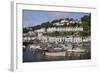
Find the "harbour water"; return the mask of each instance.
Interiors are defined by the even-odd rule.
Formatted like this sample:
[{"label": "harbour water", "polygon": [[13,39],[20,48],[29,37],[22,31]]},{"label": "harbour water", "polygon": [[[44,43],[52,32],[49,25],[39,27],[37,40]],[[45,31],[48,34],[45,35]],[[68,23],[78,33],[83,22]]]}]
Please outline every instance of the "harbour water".
[{"label": "harbour water", "polygon": [[87,48],[84,43],[83,48],[87,51],[82,52],[68,51],[66,51],[66,55],[64,56],[49,56],[44,54],[44,51],[43,51],[39,49],[32,50],[30,49],[23,50],[23,62],[38,62],[51,61],[61,61],[74,60],[84,60],[91,59],[90,44]]}]

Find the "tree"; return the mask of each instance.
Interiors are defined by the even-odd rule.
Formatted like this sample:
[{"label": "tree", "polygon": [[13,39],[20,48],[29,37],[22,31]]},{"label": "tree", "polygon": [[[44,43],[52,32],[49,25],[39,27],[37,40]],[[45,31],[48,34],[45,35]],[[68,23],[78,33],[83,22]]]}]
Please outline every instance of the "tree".
[{"label": "tree", "polygon": [[69,20],[69,18],[65,18],[65,20]]},{"label": "tree", "polygon": [[87,15],[86,15],[81,18],[81,19],[83,26],[83,30],[82,34],[86,35],[87,36],[91,35],[91,14]]},{"label": "tree", "polygon": [[70,21],[73,21],[75,19],[71,18],[70,17]]},{"label": "tree", "polygon": [[23,33],[28,33],[29,30],[27,28],[23,28]]},{"label": "tree", "polygon": [[55,23],[60,21],[56,19],[51,22],[51,23]]}]

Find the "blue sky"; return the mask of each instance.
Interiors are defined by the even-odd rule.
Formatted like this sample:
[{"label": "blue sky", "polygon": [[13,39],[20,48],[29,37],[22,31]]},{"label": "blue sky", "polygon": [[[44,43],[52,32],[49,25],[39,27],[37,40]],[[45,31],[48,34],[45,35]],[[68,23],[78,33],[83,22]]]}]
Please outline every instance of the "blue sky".
[{"label": "blue sky", "polygon": [[23,27],[29,27],[37,25],[39,25],[44,22],[51,21],[55,19],[65,18],[69,17],[68,18],[80,19],[82,16],[86,15],[89,15],[89,13],[85,13],[73,12],[61,12],[47,11],[43,11],[29,10],[23,10],[23,17],[22,15],[23,19]]}]

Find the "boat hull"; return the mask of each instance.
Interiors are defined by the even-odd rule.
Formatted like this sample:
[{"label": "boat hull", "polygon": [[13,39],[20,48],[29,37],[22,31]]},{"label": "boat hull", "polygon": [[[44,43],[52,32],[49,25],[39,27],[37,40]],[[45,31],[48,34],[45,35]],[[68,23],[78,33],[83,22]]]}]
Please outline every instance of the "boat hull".
[{"label": "boat hull", "polygon": [[66,56],[66,51],[63,51],[59,52],[45,52],[45,55],[48,56]]}]

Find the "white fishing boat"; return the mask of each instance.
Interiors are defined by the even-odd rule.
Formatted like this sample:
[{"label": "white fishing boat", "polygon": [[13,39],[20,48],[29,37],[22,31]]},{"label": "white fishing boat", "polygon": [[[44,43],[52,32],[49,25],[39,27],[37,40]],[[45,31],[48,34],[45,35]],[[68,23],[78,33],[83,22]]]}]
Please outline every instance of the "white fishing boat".
[{"label": "white fishing boat", "polygon": [[66,51],[61,51],[57,52],[45,52],[45,55],[48,56],[66,56]]}]

